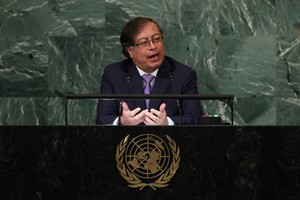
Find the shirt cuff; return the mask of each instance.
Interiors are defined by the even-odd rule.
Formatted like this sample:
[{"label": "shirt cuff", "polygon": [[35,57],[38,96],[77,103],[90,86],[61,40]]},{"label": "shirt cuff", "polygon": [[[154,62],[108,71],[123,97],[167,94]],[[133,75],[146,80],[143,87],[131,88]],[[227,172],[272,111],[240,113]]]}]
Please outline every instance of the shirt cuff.
[{"label": "shirt cuff", "polygon": [[173,120],[170,119],[172,118],[167,117],[169,127],[170,126],[176,125],[175,124]]},{"label": "shirt cuff", "polygon": [[119,118],[120,117],[118,117],[113,121],[112,125],[116,126],[117,124],[118,126]]}]

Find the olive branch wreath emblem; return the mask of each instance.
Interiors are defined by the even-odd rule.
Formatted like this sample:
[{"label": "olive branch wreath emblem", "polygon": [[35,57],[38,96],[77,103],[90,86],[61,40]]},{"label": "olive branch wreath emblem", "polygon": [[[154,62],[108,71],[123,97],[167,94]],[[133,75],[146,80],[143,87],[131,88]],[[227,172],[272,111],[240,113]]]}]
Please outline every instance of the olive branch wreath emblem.
[{"label": "olive branch wreath emblem", "polygon": [[154,190],[156,190],[156,188],[163,188],[168,186],[171,179],[175,174],[179,167],[180,161],[180,148],[178,147],[173,139],[166,135],[166,137],[169,143],[172,153],[172,162],[170,166],[166,171],[166,172],[161,175],[155,182],[149,183],[145,183],[141,180],[134,174],[127,170],[123,161],[124,155],[128,141],[129,135],[127,135],[120,143],[117,147],[116,155],[116,159],[117,167],[121,175],[129,184],[128,186],[132,188],[139,188],[141,191],[144,187],[148,186],[152,188]]}]

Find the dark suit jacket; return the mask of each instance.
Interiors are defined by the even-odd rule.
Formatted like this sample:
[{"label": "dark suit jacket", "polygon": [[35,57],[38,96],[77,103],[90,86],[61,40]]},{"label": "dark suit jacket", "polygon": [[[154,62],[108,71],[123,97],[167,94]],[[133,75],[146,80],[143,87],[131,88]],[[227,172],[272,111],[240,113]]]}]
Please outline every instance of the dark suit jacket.
[{"label": "dark suit jacket", "polygon": [[[152,94],[198,94],[197,81],[196,72],[190,68],[178,62],[171,58],[166,56],[162,65],[159,69],[152,90]],[[100,93],[105,94],[143,94],[143,80],[131,59],[127,59],[120,62],[111,64],[105,67],[101,82],[101,86]],[[199,100],[183,100],[180,102],[181,110],[181,117],[177,102],[175,99],[167,99],[163,100],[151,99],[150,107],[158,110],[161,103],[165,101],[167,116],[169,117],[174,121],[176,125],[180,124],[185,125],[195,125],[200,123],[200,118],[203,114]],[[118,117],[119,113],[120,101],[99,100],[97,112],[96,124],[111,124]],[[142,110],[146,109],[145,100],[125,100],[131,110],[139,106]],[[170,76],[173,75],[173,84],[170,77]],[[130,81],[128,81],[127,77],[131,77]]]}]

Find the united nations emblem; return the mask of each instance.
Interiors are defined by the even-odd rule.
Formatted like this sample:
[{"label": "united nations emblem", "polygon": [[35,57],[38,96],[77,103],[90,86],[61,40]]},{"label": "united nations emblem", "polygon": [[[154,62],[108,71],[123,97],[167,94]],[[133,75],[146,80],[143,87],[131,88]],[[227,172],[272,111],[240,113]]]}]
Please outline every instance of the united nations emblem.
[{"label": "united nations emblem", "polygon": [[117,147],[116,156],[117,167],[120,173],[125,180],[129,183],[129,187],[142,189],[147,186],[151,187],[153,189],[167,187],[171,179],[175,174],[179,166],[180,160],[180,150],[173,139],[166,135],[166,142],[161,138],[156,135],[152,134],[142,134],[130,140],[130,136],[128,135],[123,139]]}]

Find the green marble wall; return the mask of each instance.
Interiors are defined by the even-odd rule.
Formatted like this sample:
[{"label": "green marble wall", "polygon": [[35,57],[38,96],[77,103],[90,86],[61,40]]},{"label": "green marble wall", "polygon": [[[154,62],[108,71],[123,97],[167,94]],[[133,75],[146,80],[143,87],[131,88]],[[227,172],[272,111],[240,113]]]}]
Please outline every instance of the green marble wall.
[{"label": "green marble wall", "polygon": [[[126,21],[137,16],[151,17],[158,21],[164,29],[166,50],[167,54],[197,70],[199,80],[198,84],[200,93],[211,94],[233,94],[237,97],[234,106],[234,122],[239,125],[300,125],[300,35],[293,25],[300,22],[300,0],[154,0],[150,1],[138,0],[28,0],[0,0],[0,125],[64,125],[64,104],[63,93],[97,93],[103,68],[107,64],[123,59],[118,41],[121,28]],[[69,105],[69,123],[76,125],[94,125],[96,100],[70,100]],[[224,102],[206,101],[202,103],[207,114],[219,114],[225,122],[230,119],[230,110]]]}]

